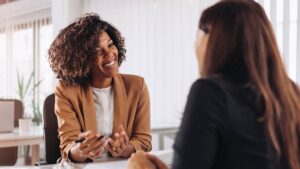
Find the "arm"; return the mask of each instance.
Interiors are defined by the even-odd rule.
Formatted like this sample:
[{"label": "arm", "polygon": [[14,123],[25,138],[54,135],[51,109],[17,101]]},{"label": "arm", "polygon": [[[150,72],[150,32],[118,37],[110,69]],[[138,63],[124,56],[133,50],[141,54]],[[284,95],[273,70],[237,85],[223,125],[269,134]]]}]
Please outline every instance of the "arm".
[{"label": "arm", "polygon": [[220,127],[222,124],[222,117],[226,110],[223,92],[217,87],[213,84],[211,84],[204,80],[199,80],[194,83],[191,89],[186,106],[181,125],[178,133],[176,139],[174,146],[174,152],[173,167],[174,169],[185,168],[193,168],[197,165],[197,168],[208,169],[212,167],[214,163],[214,161],[218,147],[219,136],[218,134]]},{"label": "arm", "polygon": [[58,123],[58,131],[59,135],[60,143],[61,154],[63,159],[67,159],[69,155],[70,149],[75,145],[74,141],[81,132],[81,128],[78,120],[76,116],[76,113],[68,97],[67,91],[61,83],[59,82],[56,88],[55,95],[55,112],[57,117]]},{"label": "arm", "polygon": [[[56,95],[55,111],[57,116],[59,128],[58,128],[62,158],[66,159],[68,158],[76,162],[82,162],[89,161],[98,157],[102,155],[106,146],[105,138],[101,139],[100,137],[100,133],[94,133],[90,131],[83,132],[83,127],[80,126],[84,125],[80,121],[81,114],[76,111],[75,103],[71,103],[70,96],[74,90],[78,90],[76,88],[71,92],[71,90],[65,87],[61,84],[59,84],[56,89],[55,95]],[[75,140],[79,139],[83,139],[83,141],[75,143]]]},{"label": "arm", "polygon": [[150,118],[150,103],[148,90],[146,85],[144,81],[144,79],[142,79],[142,81],[139,99],[136,111],[136,113],[134,121],[132,134],[129,140],[129,145],[132,145],[135,151],[141,150],[146,151],[150,151],[152,147],[151,143],[151,139]]},{"label": "arm", "polygon": [[151,145],[150,122],[150,109],[149,96],[148,91],[143,79],[139,78],[140,83],[136,83],[138,84],[136,92],[137,92],[135,97],[137,98],[136,107],[134,114],[134,117],[130,117],[134,120],[133,121],[130,138],[127,135],[122,125],[119,126],[119,131],[115,133],[112,137],[108,139],[108,144],[107,149],[113,157],[123,157],[128,158],[133,153],[138,150],[147,151],[151,151]]}]

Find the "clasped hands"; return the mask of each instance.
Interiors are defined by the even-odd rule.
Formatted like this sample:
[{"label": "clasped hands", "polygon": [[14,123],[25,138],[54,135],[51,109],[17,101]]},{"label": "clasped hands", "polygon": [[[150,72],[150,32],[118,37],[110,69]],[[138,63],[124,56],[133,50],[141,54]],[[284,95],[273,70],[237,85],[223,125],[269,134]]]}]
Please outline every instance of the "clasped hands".
[{"label": "clasped hands", "polygon": [[82,162],[86,160],[87,158],[92,159],[94,159],[100,157],[106,149],[114,157],[121,157],[128,158],[134,151],[134,150],[133,146],[129,144],[129,139],[122,125],[120,125],[119,128],[119,132],[114,133],[112,137],[102,137],[100,133],[95,134],[90,131],[87,131],[79,134],[75,146],[72,147],[70,151],[70,158],[74,161],[78,162]]}]

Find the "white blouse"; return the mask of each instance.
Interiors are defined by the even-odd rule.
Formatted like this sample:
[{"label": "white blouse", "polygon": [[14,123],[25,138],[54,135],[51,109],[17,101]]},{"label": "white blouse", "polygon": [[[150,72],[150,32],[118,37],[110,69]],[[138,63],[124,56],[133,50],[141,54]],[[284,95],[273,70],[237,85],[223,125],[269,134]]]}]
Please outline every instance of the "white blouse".
[{"label": "white blouse", "polygon": [[108,136],[112,134],[113,127],[114,109],[114,91],[111,85],[110,87],[106,88],[96,88],[92,87],[93,92],[94,100],[96,111],[97,128],[101,135],[105,135]]}]

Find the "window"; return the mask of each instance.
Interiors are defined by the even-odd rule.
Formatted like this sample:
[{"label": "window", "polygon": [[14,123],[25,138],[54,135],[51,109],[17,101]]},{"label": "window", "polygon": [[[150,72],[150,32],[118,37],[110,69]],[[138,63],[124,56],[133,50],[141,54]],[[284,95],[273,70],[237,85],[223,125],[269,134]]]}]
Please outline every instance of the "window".
[{"label": "window", "polygon": [[53,27],[50,23],[49,25],[45,25],[40,28],[40,32],[39,37],[40,37],[39,64],[39,79],[43,80],[42,81],[41,86],[40,84],[38,95],[39,93],[39,103],[43,103],[44,100],[49,94],[54,92],[53,89],[53,80],[55,79],[54,74],[51,69],[49,63],[47,59],[48,54],[48,50],[53,39]]},{"label": "window", "polygon": [[286,68],[289,75],[292,80],[296,81],[300,75],[297,75],[297,62],[297,43],[300,43],[297,39],[297,30],[300,25],[298,25],[298,1],[296,0],[258,0],[258,1],[264,8],[268,16],[271,21],[276,35],[278,46],[280,51]]},{"label": "window", "polygon": [[[18,78],[17,74],[19,74],[20,79],[23,79],[24,87],[25,88],[31,76],[32,76],[28,92],[24,99],[25,113],[29,116],[33,116],[33,101],[35,102],[35,106],[39,105],[39,110],[41,113],[42,104],[46,96],[53,92],[52,82],[53,76],[47,60],[47,51],[52,41],[53,32],[51,23],[50,22],[50,18],[46,18],[25,23],[10,25],[6,25],[4,28],[0,29],[0,73],[4,75],[1,80],[4,83],[0,83],[0,98],[18,98]],[[39,82],[41,81],[40,85],[33,89],[33,85]]]},{"label": "window", "polygon": [[[4,63],[8,63],[7,52],[7,35],[4,31],[4,29],[0,30],[0,63],[2,63],[0,67],[1,81],[3,82],[7,82],[8,80],[8,76],[7,71],[8,67],[7,64],[2,64]],[[7,83],[1,83],[0,92],[0,98],[6,96],[8,93],[8,87]]]}]

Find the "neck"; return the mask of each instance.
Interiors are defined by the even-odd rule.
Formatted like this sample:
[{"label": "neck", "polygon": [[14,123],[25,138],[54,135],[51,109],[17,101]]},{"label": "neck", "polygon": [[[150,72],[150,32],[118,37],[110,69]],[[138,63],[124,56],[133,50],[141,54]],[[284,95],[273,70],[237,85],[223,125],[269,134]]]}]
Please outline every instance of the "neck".
[{"label": "neck", "polygon": [[110,78],[93,78],[93,81],[92,79],[91,85],[96,88],[106,88],[112,85],[112,77],[108,77]]}]

